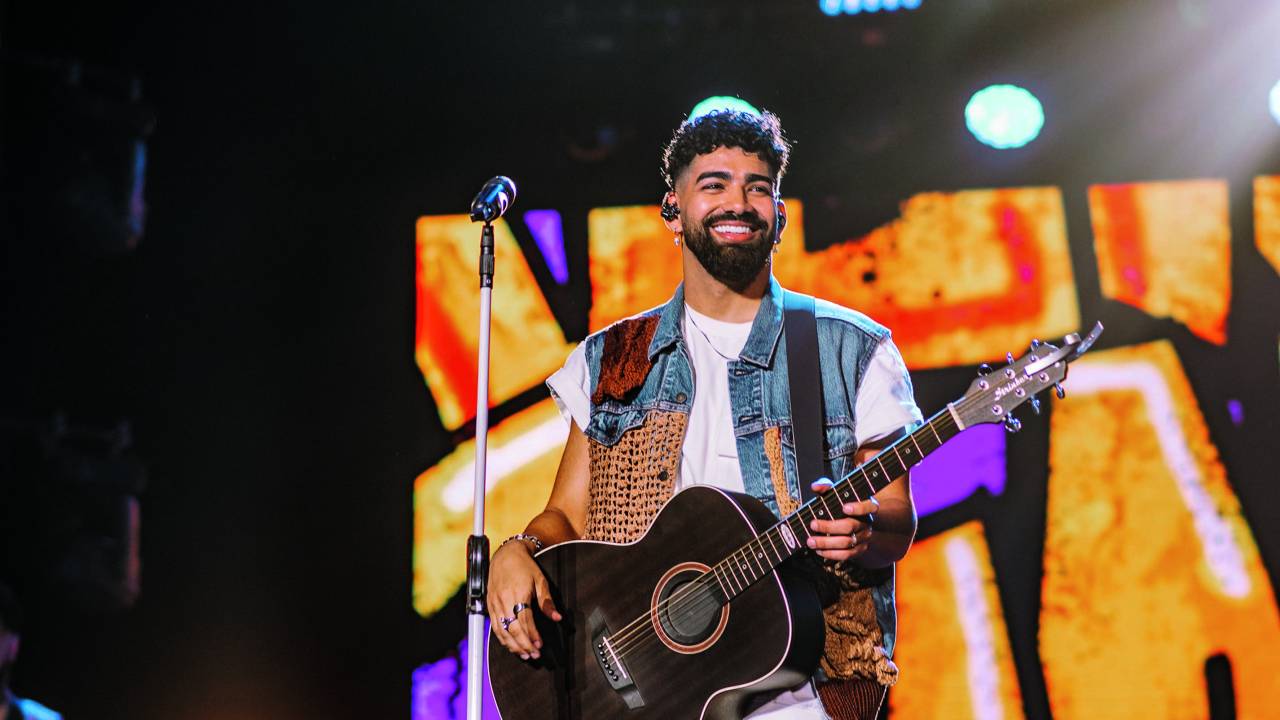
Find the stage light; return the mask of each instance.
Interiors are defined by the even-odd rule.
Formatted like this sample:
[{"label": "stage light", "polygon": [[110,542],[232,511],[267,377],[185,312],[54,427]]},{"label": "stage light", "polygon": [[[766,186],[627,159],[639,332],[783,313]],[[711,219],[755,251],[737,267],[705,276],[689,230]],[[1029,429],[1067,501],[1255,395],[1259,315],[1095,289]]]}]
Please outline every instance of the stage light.
[{"label": "stage light", "polygon": [[1020,148],[1036,138],[1044,125],[1044,114],[1042,105],[1032,93],[1015,85],[1001,84],[986,87],[973,95],[965,109],[965,119],[967,127],[980,142],[998,149]]},{"label": "stage light", "polygon": [[900,9],[914,10],[920,7],[922,0],[819,0],[819,8],[825,14],[832,17],[842,15],[856,15],[863,12],[874,13],[882,10],[891,12]]},{"label": "stage light", "polygon": [[705,99],[696,104],[690,113],[689,120],[718,111],[738,111],[760,116],[760,111],[754,106],[738,97],[726,96],[713,96]]},{"label": "stage light", "polygon": [[1278,124],[1280,124],[1280,80],[1271,89],[1269,97],[1269,104],[1271,114]]}]

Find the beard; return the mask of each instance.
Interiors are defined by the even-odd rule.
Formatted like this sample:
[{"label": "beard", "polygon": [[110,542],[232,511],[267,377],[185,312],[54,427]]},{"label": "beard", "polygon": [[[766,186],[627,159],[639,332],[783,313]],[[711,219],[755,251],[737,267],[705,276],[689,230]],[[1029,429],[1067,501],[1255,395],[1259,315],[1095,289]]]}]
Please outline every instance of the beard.
[{"label": "beard", "polygon": [[[742,292],[760,273],[769,261],[776,233],[763,218],[754,212],[745,214],[721,214],[707,217],[701,224],[690,224],[684,235],[684,242],[706,271],[713,277],[736,292]],[[723,221],[736,221],[744,223],[756,230],[767,230],[745,244],[723,245],[712,239],[710,227]]]}]

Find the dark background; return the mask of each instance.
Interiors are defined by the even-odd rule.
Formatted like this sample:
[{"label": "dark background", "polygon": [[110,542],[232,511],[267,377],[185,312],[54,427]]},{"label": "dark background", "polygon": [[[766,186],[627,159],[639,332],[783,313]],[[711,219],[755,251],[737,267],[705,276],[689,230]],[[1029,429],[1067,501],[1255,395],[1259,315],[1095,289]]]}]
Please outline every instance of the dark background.
[{"label": "dark background", "polygon": [[[565,215],[572,266],[584,267],[586,209],[659,200],[658,149],[693,104],[709,94],[737,94],[779,113],[796,147],[784,194],[806,201],[806,231],[813,248],[856,236],[896,216],[899,201],[920,191],[1042,184],[1062,187],[1083,317],[1108,322],[1103,348],[1169,336],[1177,346],[1273,577],[1280,562],[1274,443],[1280,432],[1276,349],[1280,282],[1253,245],[1251,177],[1280,171],[1280,128],[1265,113],[1266,92],[1280,77],[1280,20],[1269,2],[926,1],[918,11],[828,19],[813,2],[630,2],[430,3],[148,4],[144,2],[0,2],[0,48],[4,54],[5,243],[2,392],[9,519],[34,483],[23,451],[59,411],[76,427],[111,428],[128,419],[134,441],[126,456],[144,465],[141,595],[131,610],[110,612],[44,578],[37,531],[6,529],[5,569],[27,599],[28,617],[17,689],[75,718],[407,717],[411,669],[448,653],[466,632],[459,601],[425,621],[410,608],[411,482],[452,447],[413,362],[413,223],[419,215],[463,212],[484,179],[501,172],[518,179],[523,208],[555,207]],[[1234,295],[1227,348],[1208,345],[1175,324],[1100,298],[1084,194],[1090,182],[1222,177],[1231,183]],[[24,184],[57,156],[65,135],[42,135],[29,88],[81,62],[93,97],[121,98],[130,77],[141,81],[141,101],[103,116],[153,115],[146,174],[147,230],[135,250],[93,246],[56,210],[32,211]],[[1048,716],[1034,643],[1040,557],[1024,550],[1042,537],[1047,423],[1040,418],[1009,448],[1020,479],[1003,499],[980,499],[924,523],[924,535],[976,515],[987,520],[1029,714]],[[1031,88],[1045,104],[1049,123],[1036,143],[1000,154],[976,143],[963,127],[961,111],[970,93],[994,81]],[[971,368],[918,373],[918,401],[928,412],[959,393]],[[580,274],[555,306],[570,337],[584,332],[588,289]],[[1245,425],[1232,425],[1225,404],[1245,402]]]}]

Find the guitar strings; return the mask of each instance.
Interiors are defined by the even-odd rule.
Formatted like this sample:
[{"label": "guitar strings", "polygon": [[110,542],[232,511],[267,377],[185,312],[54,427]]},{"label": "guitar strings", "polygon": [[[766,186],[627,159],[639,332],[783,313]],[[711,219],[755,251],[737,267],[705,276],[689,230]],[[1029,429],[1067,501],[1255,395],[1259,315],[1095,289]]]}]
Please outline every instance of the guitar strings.
[{"label": "guitar strings", "polygon": [[[708,582],[709,577],[714,577],[724,591],[725,582],[715,572],[731,560],[749,557],[755,553],[749,551],[753,546],[763,555],[764,545],[761,541],[793,518],[808,510],[813,520],[813,503],[806,503],[795,512],[736,550],[710,570],[701,574],[664,600],[652,605],[644,615],[638,617],[608,638],[613,654],[620,659],[633,653],[657,637],[655,623],[661,622],[659,615],[664,609],[669,619],[678,613],[680,619],[685,619],[696,613],[705,612],[708,606],[721,607],[725,604],[716,599]],[[910,439],[915,442],[913,435],[927,425],[936,435],[938,430],[950,431],[951,414],[945,408],[933,416],[920,428],[887,447],[882,452],[892,449]],[[862,486],[855,488],[858,498],[870,485],[865,476],[869,460],[840,481],[855,482],[861,474]],[[769,562],[769,567],[766,571],[757,559],[755,563],[760,570],[760,574],[744,584],[734,595],[740,594],[771,572],[786,558]],[[828,493],[816,496],[815,501],[821,501],[829,516],[835,516],[827,503]],[[965,410],[972,401],[968,399],[962,399],[955,404]],[[801,524],[807,535],[810,535],[807,522]],[[903,471],[908,470],[898,453],[898,463],[904,465]],[[733,598],[727,597],[725,602],[732,602]]]}]

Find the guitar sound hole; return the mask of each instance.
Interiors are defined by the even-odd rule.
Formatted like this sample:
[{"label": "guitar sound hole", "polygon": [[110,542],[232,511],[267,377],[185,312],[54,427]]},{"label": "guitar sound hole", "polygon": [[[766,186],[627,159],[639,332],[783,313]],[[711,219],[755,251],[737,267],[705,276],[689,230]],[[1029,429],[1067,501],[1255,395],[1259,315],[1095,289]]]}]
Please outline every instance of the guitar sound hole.
[{"label": "guitar sound hole", "polygon": [[664,630],[671,640],[681,645],[695,645],[707,639],[717,629],[721,616],[721,603],[711,588],[701,584],[691,584],[701,573],[693,570],[678,573],[666,584],[659,596],[661,607],[658,616]]}]

